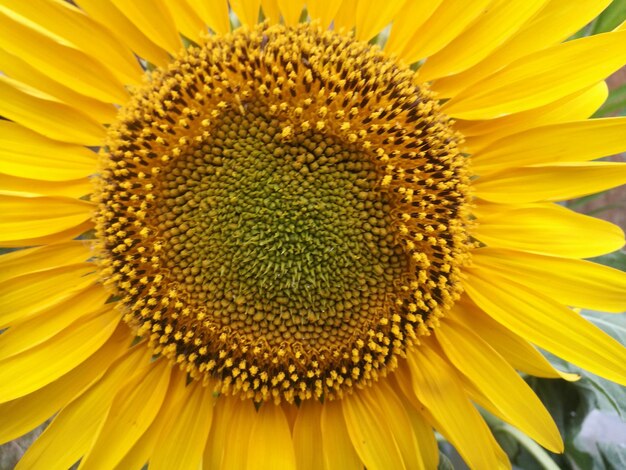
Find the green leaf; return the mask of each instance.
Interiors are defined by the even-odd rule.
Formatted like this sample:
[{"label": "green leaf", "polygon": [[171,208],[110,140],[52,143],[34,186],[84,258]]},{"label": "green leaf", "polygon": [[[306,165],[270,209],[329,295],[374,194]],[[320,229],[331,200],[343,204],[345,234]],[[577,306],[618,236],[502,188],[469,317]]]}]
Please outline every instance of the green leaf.
[{"label": "green leaf", "polygon": [[592,35],[609,31],[613,29],[623,22],[626,18],[626,0],[614,0],[609,7],[607,7],[595,21],[592,28]]},{"label": "green leaf", "polygon": [[622,116],[626,115],[626,83],[625,83],[610,91],[609,97],[606,101],[592,117],[598,117],[618,115]]},{"label": "green leaf", "polygon": [[626,272],[626,252],[622,251],[616,251],[616,252],[590,259],[591,261],[621,270]]}]

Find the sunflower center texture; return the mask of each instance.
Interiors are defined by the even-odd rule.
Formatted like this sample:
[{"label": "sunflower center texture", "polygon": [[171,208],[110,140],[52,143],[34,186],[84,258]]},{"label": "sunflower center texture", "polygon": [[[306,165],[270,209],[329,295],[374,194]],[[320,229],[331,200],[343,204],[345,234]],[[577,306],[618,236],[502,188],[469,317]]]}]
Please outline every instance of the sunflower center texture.
[{"label": "sunflower center texture", "polygon": [[192,378],[216,385],[216,392],[237,394],[259,402],[338,398],[355,386],[363,387],[392,370],[408,348],[419,343],[460,294],[459,270],[468,256],[465,216],[467,177],[455,136],[430,93],[420,85],[412,71],[385,57],[377,48],[311,25],[292,27],[262,25],[221,37],[210,37],[200,46],[187,48],[167,69],[154,72],[146,86],[137,90],[110,131],[96,193],[99,209],[96,216],[103,278],[111,285],[127,322],[159,353],[179,363]]}]

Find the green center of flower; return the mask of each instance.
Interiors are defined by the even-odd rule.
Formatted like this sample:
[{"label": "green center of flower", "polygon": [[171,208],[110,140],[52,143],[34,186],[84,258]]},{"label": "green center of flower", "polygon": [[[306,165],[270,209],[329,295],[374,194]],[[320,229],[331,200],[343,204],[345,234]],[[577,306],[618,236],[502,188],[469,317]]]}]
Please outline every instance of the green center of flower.
[{"label": "green center of flower", "polygon": [[180,363],[192,377],[214,383],[218,392],[241,394],[256,401],[337,398],[354,386],[364,386],[393,369],[397,360],[431,328],[459,296],[458,272],[469,255],[464,225],[466,192],[464,161],[455,147],[455,137],[430,94],[417,84],[414,73],[390,60],[373,47],[307,24],[294,28],[261,25],[251,31],[239,30],[225,37],[209,37],[202,46],[189,48],[166,70],[155,73],[149,85],[139,90],[111,130],[97,193],[99,209],[96,219],[101,247],[101,270],[118,297],[125,320],[149,341],[154,351]]}]

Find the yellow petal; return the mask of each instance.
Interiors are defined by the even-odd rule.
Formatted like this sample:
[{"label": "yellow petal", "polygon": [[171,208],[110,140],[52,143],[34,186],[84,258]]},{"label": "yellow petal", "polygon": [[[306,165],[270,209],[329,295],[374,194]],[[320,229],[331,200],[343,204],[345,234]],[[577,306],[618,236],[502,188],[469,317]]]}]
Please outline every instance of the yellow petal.
[{"label": "yellow petal", "polygon": [[[75,2],[92,18],[108,29],[121,42],[126,45],[138,55],[153,64],[160,66],[166,66],[169,61],[169,56],[167,52],[153,42],[118,9],[110,2],[104,2],[101,0],[79,0]],[[207,3],[223,3],[221,2],[204,2]]]},{"label": "yellow petal", "polygon": [[146,430],[133,445],[131,449],[126,453],[121,461],[114,468],[118,470],[137,469],[143,468],[147,463],[153,452],[156,443],[165,426],[168,422],[179,410],[187,397],[186,384],[187,375],[175,367],[170,369],[169,374],[169,385],[164,398],[155,418]]},{"label": "yellow petal", "polygon": [[358,40],[367,41],[375,36],[383,30],[396,16],[401,11],[407,0],[389,0],[382,2],[375,0],[358,0],[356,8],[356,37]]},{"label": "yellow petal", "polygon": [[0,246],[19,248],[26,246],[32,246],[58,243],[72,240],[94,228],[93,223],[89,220],[87,220],[81,224],[59,232],[27,239],[6,240],[0,242]]},{"label": "yellow petal", "polygon": [[86,55],[104,65],[121,83],[137,85],[141,83],[142,71],[138,62],[129,49],[125,47],[109,34],[106,29],[68,2],[57,0],[53,1],[35,0],[25,2],[18,0],[4,0],[3,3],[15,13],[31,21],[46,30],[64,39],[76,49],[83,51]]},{"label": "yellow petal", "polygon": [[[270,24],[276,24],[280,23],[281,17],[281,11],[279,7],[278,0],[261,0],[261,7],[264,19],[268,20]],[[302,9],[302,3],[298,1],[299,2],[295,2],[300,8],[300,12]],[[292,2],[288,5],[292,8],[295,6]]]},{"label": "yellow petal", "polygon": [[558,371],[549,362],[536,348],[513,332],[498,323],[486,314],[467,298],[464,298],[454,306],[450,313],[450,317],[475,333],[492,347],[516,369],[523,372],[537,377],[552,378],[562,378],[569,381],[579,380],[579,375]]},{"label": "yellow petal", "polygon": [[611,0],[581,0],[574,2],[570,0],[549,0],[541,11],[503,44],[474,66],[456,75],[436,80],[431,87],[441,97],[449,97],[453,96],[506,65],[524,56],[563,41],[594,19],[609,4]]},{"label": "yellow petal", "polygon": [[412,39],[399,54],[401,59],[409,63],[414,63],[439,51],[455,38],[483,13],[490,0],[474,0],[470,2],[463,0],[444,0],[434,13],[418,28],[414,32]]},{"label": "yellow petal", "polygon": [[99,381],[95,383],[79,397],[62,410],[39,438],[31,445],[17,465],[16,470],[22,470],[35,468],[58,469],[68,469],[88,451],[96,436],[117,392],[136,375],[142,373],[150,365],[150,361],[147,348],[143,344],[130,350],[113,364]]},{"label": "yellow petal", "polygon": [[441,4],[443,0],[433,0],[426,2],[407,1],[402,10],[402,14],[397,16],[393,21],[388,40],[385,45],[385,51],[391,55],[398,55],[403,56],[403,51],[413,43],[418,36],[419,29],[435,11]]},{"label": "yellow petal", "polygon": [[60,409],[81,394],[85,388],[101,377],[113,362],[126,350],[132,339],[129,329],[122,324],[117,329],[109,340],[98,350],[75,368],[55,381],[27,395],[5,403],[0,404],[0,414],[3,418],[0,422],[0,443],[8,442],[26,433],[42,423]]},{"label": "yellow petal", "polygon": [[0,401],[5,402],[28,394],[54,381],[78,365],[101,347],[112,334],[120,319],[118,313],[109,308],[96,314],[79,319],[69,327],[42,344],[15,355],[0,360]]},{"label": "yellow petal", "polygon": [[501,171],[481,178],[472,183],[475,195],[485,200],[512,204],[517,203],[527,203],[545,200],[550,201],[563,201],[603,191],[626,183],[626,164],[614,162],[595,162],[591,163],[561,163],[529,166]]},{"label": "yellow petal", "polygon": [[206,24],[215,32],[219,34],[227,34],[230,30],[230,23],[228,11],[228,3],[225,1],[212,1],[208,2],[205,0],[187,0],[187,2]]},{"label": "yellow petal", "polygon": [[211,426],[215,399],[210,387],[204,387],[201,382],[193,381],[187,388],[181,408],[171,414],[160,435],[150,460],[150,468],[157,470],[161,469],[168,470],[197,468],[201,461],[203,452]]},{"label": "yellow petal", "polygon": [[602,81],[585,90],[566,97],[541,107],[491,120],[477,121],[455,121],[454,126],[466,137],[464,145],[468,153],[479,154],[486,147],[495,141],[512,134],[517,134],[526,130],[551,124],[584,120],[592,116],[608,98],[608,86]]},{"label": "yellow petal", "polygon": [[[45,74],[80,93],[104,102],[115,103],[125,103],[128,95],[121,82],[103,65],[88,55],[71,46],[66,40],[43,29],[35,23],[16,13],[7,7],[0,5],[0,47],[5,48],[8,53],[22,58]],[[38,47],[31,47],[34,43]]]},{"label": "yellow petal", "polygon": [[37,179],[21,178],[0,173],[0,194],[22,196],[58,196],[74,198],[79,198],[93,192],[93,185],[88,179],[84,179],[56,182],[42,181]]},{"label": "yellow petal", "polygon": [[473,262],[476,268],[487,273],[496,273],[516,281],[565,305],[593,309],[605,312],[622,312],[626,310],[626,273],[609,267],[586,261],[560,258],[508,250],[501,250],[482,248],[473,252]]},{"label": "yellow petal", "polygon": [[53,268],[83,262],[94,256],[88,241],[71,241],[69,242],[35,248],[24,249],[11,252],[0,256],[0,282],[4,281],[11,278],[35,272]]},{"label": "yellow petal", "polygon": [[419,70],[420,79],[427,81],[461,72],[481,61],[513,35],[534,15],[544,6],[547,0],[526,0],[524,1],[515,1],[495,2],[487,8],[478,19],[444,48],[427,59],[425,63]]},{"label": "yellow petal", "polygon": [[62,301],[75,295],[97,280],[93,274],[96,266],[90,263],[79,263],[24,275],[0,283],[0,326],[6,326],[19,319],[25,319],[57,304]]},{"label": "yellow petal", "polygon": [[325,469],[330,470],[337,468],[348,470],[362,470],[364,466],[356,452],[347,429],[342,410],[342,402],[337,400],[325,401],[322,408],[321,423]]},{"label": "yellow petal", "polygon": [[286,25],[296,25],[299,21],[302,11],[304,5],[302,1],[298,0],[276,0],[281,13],[283,19]]},{"label": "yellow petal", "polygon": [[0,245],[7,241],[33,238],[65,230],[79,225],[90,218],[93,208],[92,204],[75,199],[55,197],[32,197],[28,198],[0,195],[0,211],[3,215],[0,225]]},{"label": "yellow petal", "polygon": [[551,451],[559,453],[563,451],[563,444],[557,427],[546,409],[532,390],[501,355],[470,330],[448,319],[435,330],[437,338],[450,362],[465,375],[507,419],[513,425]]},{"label": "yellow petal", "polygon": [[38,92],[34,89],[4,76],[0,76],[0,114],[47,137],[57,140],[85,145],[100,145],[105,134],[105,129],[99,123],[80,111],[58,101],[52,97]]},{"label": "yellow petal", "polygon": [[247,468],[248,456],[250,448],[249,443],[254,437],[252,431],[257,415],[254,405],[250,400],[245,400],[241,401],[236,398],[227,397],[226,400],[232,400],[232,416],[227,428],[223,429],[227,436],[237,436],[238,439],[227,438],[225,444],[223,451],[223,460],[220,468],[225,469],[239,469],[243,470]]},{"label": "yellow petal", "polygon": [[536,345],[564,359],[592,372],[615,382],[626,385],[626,348],[575,312],[533,291],[502,276],[490,275],[486,277],[482,271],[472,269],[463,284],[469,296],[475,303],[495,320]]},{"label": "yellow petal", "polygon": [[619,117],[560,123],[535,128],[514,134],[496,141],[481,151],[472,156],[472,169],[478,174],[484,174],[508,168],[542,163],[561,162],[587,161],[622,152],[626,150],[626,142],[624,138],[626,131],[626,117]]},{"label": "yellow petal", "polygon": [[341,30],[342,28],[346,31],[350,31],[354,27],[356,20],[356,12],[357,4],[358,0],[342,0],[337,11],[333,20],[334,29]]},{"label": "yellow petal", "polygon": [[33,88],[40,90],[75,109],[79,109],[97,121],[103,123],[110,123],[116,118],[117,110],[112,104],[103,102],[80,94],[60,83],[54,80],[17,56],[12,55],[0,48],[0,63],[2,63],[4,73],[15,80]]},{"label": "yellow petal", "polygon": [[608,222],[583,215],[554,204],[534,204],[521,207],[481,218],[473,231],[473,235],[489,247],[505,248],[570,258],[584,258],[597,256],[617,250],[624,245],[624,234],[620,228]]},{"label": "yellow petal", "polygon": [[6,120],[0,120],[0,171],[6,174],[26,178],[33,178],[50,181],[65,181],[86,177],[95,172],[95,152],[81,146],[54,141],[17,124]]},{"label": "yellow petal", "polygon": [[293,443],[298,470],[315,470],[324,469],[323,450],[321,428],[321,418],[322,408],[324,405],[314,400],[307,400],[302,402],[298,410],[293,432]]},{"label": "yellow petal", "polygon": [[224,456],[229,434],[228,433],[231,424],[235,413],[234,409],[242,403],[239,399],[222,395],[216,402],[211,428],[204,452],[203,463],[204,468],[211,470],[218,470],[222,468],[222,460]]},{"label": "yellow petal", "polygon": [[261,0],[232,0],[229,2],[233,11],[234,11],[242,25],[251,26],[256,25],[258,23]]},{"label": "yellow petal", "polygon": [[331,0],[321,0],[323,1],[312,2],[308,2],[306,6],[311,20],[320,20],[320,26],[323,28],[327,28],[335,18],[337,12],[342,4],[342,0],[333,1]]},{"label": "yellow petal", "polygon": [[247,470],[256,470],[261,466],[269,469],[296,470],[296,459],[294,449],[292,444],[289,426],[285,415],[281,407],[270,403],[265,403],[260,406],[253,424],[248,445]]},{"label": "yellow petal", "polygon": [[495,320],[529,341],[569,362],[622,385],[626,384],[626,349],[614,339],[573,311],[531,290],[504,277],[485,273],[477,269],[472,269],[464,282],[466,292],[475,303]]},{"label": "yellow petal", "polygon": [[103,306],[109,295],[102,286],[94,284],[75,296],[21,322],[17,322],[4,332],[0,344],[0,359],[10,357],[37,346],[56,335],[76,321],[86,316],[90,316],[95,312],[113,309],[111,305]]},{"label": "yellow petal", "polygon": [[621,67],[626,61],[626,48],[622,47],[626,40],[626,31],[618,31],[581,38],[539,51],[517,60],[501,70],[463,91],[444,104],[442,111],[455,118],[468,119],[489,119],[538,107],[588,87],[603,79]]},{"label": "yellow petal", "polygon": [[373,400],[367,400],[365,396],[370,390],[360,390],[345,398],[341,402],[347,429],[355,449],[366,468],[373,470],[383,470],[388,468],[401,469],[407,468],[402,458],[401,452],[387,422],[389,418]]},{"label": "yellow petal", "polygon": [[206,26],[193,8],[184,0],[163,0],[164,5],[166,6],[170,16],[173,18],[176,28],[187,38],[197,43],[201,43],[201,35],[207,31]]},{"label": "yellow petal", "polygon": [[145,372],[131,381],[116,395],[104,424],[90,450],[82,460],[79,468],[100,469],[112,469],[118,464],[134,444],[139,439],[154,420],[163,402],[169,384],[171,365],[168,360],[162,358],[150,364]]},{"label": "yellow petal", "polygon": [[409,354],[407,358],[411,373],[414,391],[420,401],[442,426],[439,430],[457,450],[470,468],[495,469],[499,467],[499,461],[498,454],[502,452],[495,442],[486,424],[465,394],[457,376],[457,372],[443,359],[424,343]]},{"label": "yellow petal", "polygon": [[132,2],[119,0],[112,0],[114,5],[138,28],[149,38],[155,43],[172,54],[178,53],[183,47],[181,40],[172,17],[162,0],[133,0]]}]

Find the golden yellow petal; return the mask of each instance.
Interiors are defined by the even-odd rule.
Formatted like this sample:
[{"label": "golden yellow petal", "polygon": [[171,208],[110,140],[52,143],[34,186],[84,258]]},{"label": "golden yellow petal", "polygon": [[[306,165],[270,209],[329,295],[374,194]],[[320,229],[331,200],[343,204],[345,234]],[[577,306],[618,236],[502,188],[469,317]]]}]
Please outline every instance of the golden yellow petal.
[{"label": "golden yellow petal", "polygon": [[27,395],[5,403],[0,404],[0,414],[3,418],[0,422],[0,443],[8,442],[26,433],[42,423],[64,406],[68,404],[78,396],[88,387],[102,376],[113,362],[126,350],[132,339],[129,329],[124,324],[120,324],[109,340],[98,350],[75,368],[55,381]]},{"label": "golden yellow petal", "polygon": [[336,13],[333,19],[333,24],[336,29],[340,30],[343,28],[346,32],[352,30],[356,22],[356,11],[358,0],[342,0]]},{"label": "golden yellow petal", "polygon": [[219,34],[227,34],[230,30],[230,23],[228,11],[228,3],[224,1],[212,1],[208,2],[205,0],[186,0],[187,2],[201,19],[215,32]]},{"label": "golden yellow petal", "polygon": [[347,429],[342,409],[342,402],[335,400],[325,402],[322,408],[321,423],[325,469],[329,470],[335,468],[339,468],[349,470],[362,470],[364,466],[356,452]]},{"label": "golden yellow petal", "polygon": [[626,348],[575,312],[532,290],[508,279],[491,273],[486,277],[484,272],[476,269],[468,269],[468,275],[464,281],[464,286],[469,296],[475,303],[495,320],[536,345],[570,362],[612,381],[626,385]]},{"label": "golden yellow petal", "polygon": [[13,122],[0,119],[0,171],[6,174],[26,178],[33,178],[50,181],[65,181],[86,177],[95,172],[95,161],[96,153],[82,146],[54,141]]},{"label": "golden yellow petal", "polygon": [[166,359],[162,358],[150,364],[149,368],[129,382],[123,389],[119,391],[112,403],[111,408],[88,453],[83,457],[79,468],[100,469],[112,469],[118,464],[148,428],[154,420],[161,407],[167,391],[171,373],[171,364]]},{"label": "golden yellow petal", "polygon": [[311,20],[320,20],[320,26],[323,28],[327,28],[335,18],[337,12],[342,4],[342,0],[332,1],[334,0],[319,0],[321,1],[309,2],[307,3],[306,7]]},{"label": "golden yellow petal", "polygon": [[356,8],[356,38],[363,41],[367,41],[378,34],[402,11],[403,7],[407,0],[387,0],[383,2],[376,0],[358,0]]},{"label": "golden yellow petal", "polygon": [[42,236],[25,239],[9,240],[1,241],[0,245],[8,248],[12,247],[19,248],[26,246],[34,246],[48,244],[58,243],[72,240],[92,229],[93,229],[93,222],[90,220],[86,220],[85,222],[62,231]]},{"label": "golden yellow petal", "polygon": [[176,27],[180,33],[189,39],[197,43],[200,43],[202,34],[206,32],[207,28],[205,24],[194,9],[190,6],[186,0],[163,0],[163,2],[167,8],[170,15],[173,19]]},{"label": "golden yellow petal", "polygon": [[548,0],[522,0],[516,1],[495,2],[484,10],[483,14],[472,24],[455,38],[441,50],[427,59],[425,63],[419,70],[419,75],[422,80],[427,81],[461,72],[476,64],[485,58],[519,30],[546,4]]},{"label": "golden yellow petal", "polygon": [[25,196],[57,196],[73,198],[77,199],[90,193],[93,191],[93,185],[88,179],[84,178],[76,180],[51,182],[34,179],[17,177],[0,173],[0,194],[6,195]]},{"label": "golden yellow petal", "polygon": [[252,26],[258,23],[261,0],[232,0],[229,2],[232,9],[237,16],[242,25]]},{"label": "golden yellow petal", "polygon": [[569,258],[584,258],[597,256],[617,250],[624,245],[624,234],[619,227],[608,222],[578,213],[554,204],[530,204],[502,212],[480,218],[477,225],[472,229],[472,235],[489,247],[504,248]]},{"label": "golden yellow petal", "polygon": [[298,23],[304,6],[302,0],[276,0],[279,9],[282,17],[286,25],[295,25]]},{"label": "golden yellow petal", "polygon": [[6,402],[28,394],[54,381],[78,365],[102,346],[112,334],[120,320],[118,313],[109,308],[81,318],[46,342],[17,354],[0,359],[0,402]]},{"label": "golden yellow petal", "polygon": [[260,406],[252,425],[252,429],[248,443],[247,470],[256,470],[260,466],[264,466],[269,469],[296,470],[296,459],[294,450],[291,440],[291,435],[287,419],[281,407],[269,402]]},{"label": "golden yellow petal", "polygon": [[565,305],[593,309],[605,312],[622,312],[626,310],[626,273],[606,266],[582,260],[567,259],[508,250],[482,248],[474,251],[473,256],[474,266],[489,275],[489,273],[499,274],[522,284],[551,298]]},{"label": "golden yellow petal", "polygon": [[498,352],[470,330],[447,318],[435,332],[437,338],[450,362],[466,376],[506,418],[513,425],[551,451],[559,453],[563,451],[563,443],[556,425],[548,412],[533,391]]},{"label": "golden yellow petal", "polygon": [[618,69],[626,62],[626,48],[622,47],[626,40],[626,31],[618,31],[581,38],[539,51],[517,60],[490,76],[461,92],[443,105],[442,111],[455,118],[468,119],[490,119],[535,108],[549,103],[590,86],[605,78]]},{"label": "golden yellow petal", "polygon": [[418,37],[419,28],[423,25],[441,4],[444,0],[433,0],[426,2],[410,1],[406,2],[400,14],[394,20],[391,27],[389,37],[385,45],[385,51],[391,55],[397,55],[404,56],[403,51],[412,44]]},{"label": "golden yellow petal", "polygon": [[245,400],[241,401],[237,398],[226,397],[227,400],[232,400],[232,417],[226,428],[222,429],[222,432],[226,432],[228,436],[238,436],[238,439],[233,439],[227,438],[225,444],[223,451],[223,459],[221,465],[221,469],[229,469],[229,468],[245,470],[247,467],[248,455],[250,448],[249,443],[254,437],[252,431],[257,415],[254,405],[250,400]]},{"label": "golden yellow petal", "polygon": [[225,453],[225,449],[229,434],[228,433],[230,425],[233,421],[234,409],[242,403],[239,399],[227,396],[221,396],[216,403],[210,432],[204,452],[203,461],[203,466],[209,470],[217,469],[218,470],[222,468],[222,461]]},{"label": "golden yellow petal", "polygon": [[306,400],[298,407],[296,419],[293,432],[293,444],[298,470],[313,470],[324,469],[324,456],[321,429],[321,418],[322,408],[324,405],[314,400]]}]

